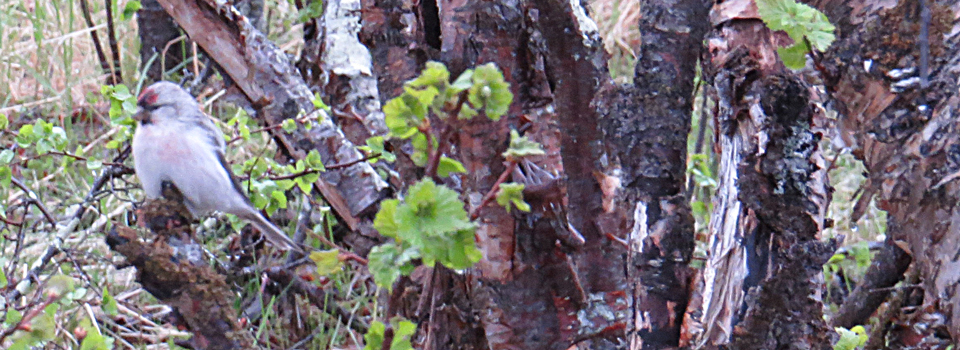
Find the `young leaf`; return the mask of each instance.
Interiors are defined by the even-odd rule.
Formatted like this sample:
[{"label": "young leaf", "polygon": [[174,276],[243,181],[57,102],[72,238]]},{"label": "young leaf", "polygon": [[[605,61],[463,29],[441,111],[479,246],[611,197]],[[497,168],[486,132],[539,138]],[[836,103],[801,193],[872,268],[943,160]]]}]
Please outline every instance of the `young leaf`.
[{"label": "young leaf", "polygon": [[365,151],[368,155],[377,154],[381,155],[377,158],[369,160],[370,163],[375,163],[381,159],[389,163],[396,161],[396,156],[390,152],[386,151],[384,145],[385,139],[381,136],[376,136],[366,139],[366,146],[362,146],[358,147]]},{"label": "young leaf", "polygon": [[518,160],[525,157],[545,154],[539,143],[532,141],[525,137],[521,137],[516,130],[511,130],[511,135],[510,145],[507,151],[502,154],[508,161]]},{"label": "young leaf", "polygon": [[397,263],[402,249],[394,243],[388,242],[372,248],[368,255],[368,268],[373,277],[375,283],[381,288],[392,290],[392,286],[401,273]]},{"label": "young leaf", "polygon": [[508,213],[509,213],[511,209],[510,202],[519,210],[525,212],[529,212],[531,208],[529,204],[524,201],[523,194],[524,184],[514,183],[502,183],[499,187],[496,197],[497,203],[505,208]]},{"label": "young leaf", "polygon": [[142,8],[140,1],[136,0],[131,0],[126,3],[122,12],[122,20],[125,21],[130,20],[137,11]]},{"label": "young leaf", "polygon": [[285,119],[281,124],[282,129],[287,133],[291,133],[297,130],[297,123],[295,119],[291,118],[289,119]]},{"label": "young leaf", "polygon": [[317,273],[322,276],[329,276],[341,271],[342,263],[339,259],[339,249],[330,249],[332,250],[316,251],[310,253],[309,257],[315,264]]},{"label": "young leaf", "polygon": [[311,169],[319,171],[324,171],[326,170],[321,157],[318,151],[314,149],[315,150],[311,150],[305,158],[306,164]]},{"label": "young leaf", "polygon": [[445,156],[441,156],[438,164],[437,171],[438,175],[442,177],[448,177],[452,173],[466,173],[466,170],[462,163],[453,159],[449,158]]},{"label": "young leaf", "polygon": [[106,287],[104,286],[102,294],[103,295],[102,299],[102,303],[101,307],[106,314],[112,316],[116,316],[118,312],[118,305],[116,299],[112,297]]},{"label": "young leaf", "polygon": [[478,109],[483,107],[486,115],[491,119],[495,121],[499,120],[501,116],[507,112],[514,97],[500,70],[492,63],[487,63],[476,68],[473,73],[473,85],[469,90],[468,99],[473,106]]}]

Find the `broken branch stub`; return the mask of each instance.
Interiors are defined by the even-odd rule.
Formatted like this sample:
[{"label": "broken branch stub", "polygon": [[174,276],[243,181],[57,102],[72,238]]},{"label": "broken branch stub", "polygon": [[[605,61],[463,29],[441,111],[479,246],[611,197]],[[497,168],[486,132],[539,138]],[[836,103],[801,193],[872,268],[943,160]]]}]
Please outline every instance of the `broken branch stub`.
[{"label": "broken branch stub", "polygon": [[138,210],[139,222],[157,236],[151,242],[142,239],[136,229],[118,225],[107,235],[107,242],[111,249],[126,257],[125,266],[134,266],[137,271],[137,280],[146,290],[163,303],[173,308],[177,325],[184,327],[195,335],[187,342],[195,348],[232,350],[253,348],[255,342],[252,336],[239,325],[234,307],[235,295],[223,276],[218,273],[205,261],[202,247],[193,240],[189,212],[180,201],[165,199],[149,200]]}]

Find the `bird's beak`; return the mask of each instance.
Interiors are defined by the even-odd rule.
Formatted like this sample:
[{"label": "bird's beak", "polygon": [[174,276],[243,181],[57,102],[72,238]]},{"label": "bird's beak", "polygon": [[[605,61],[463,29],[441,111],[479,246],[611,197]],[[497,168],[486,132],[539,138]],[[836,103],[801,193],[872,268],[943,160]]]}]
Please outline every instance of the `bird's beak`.
[{"label": "bird's beak", "polygon": [[136,121],[138,122],[142,122],[146,120],[149,120],[150,113],[146,110],[142,108],[139,108],[136,114],[134,114],[132,118]]}]

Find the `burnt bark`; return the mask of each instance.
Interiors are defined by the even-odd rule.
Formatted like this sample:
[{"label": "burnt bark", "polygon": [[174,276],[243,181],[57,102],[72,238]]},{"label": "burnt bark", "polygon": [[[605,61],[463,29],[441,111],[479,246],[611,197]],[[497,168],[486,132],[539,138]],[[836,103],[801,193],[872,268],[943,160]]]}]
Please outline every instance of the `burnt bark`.
[{"label": "burnt bark", "polygon": [[764,26],[751,2],[728,1],[716,3],[710,17],[714,29],[708,38],[710,52],[703,67],[703,77],[718,102],[715,130],[720,154],[719,185],[714,202],[715,209],[710,224],[710,254],[686,316],[684,340],[698,346],[728,345],[736,349],[827,349],[831,347],[830,331],[822,317],[822,304],[818,296],[820,267],[832,254],[832,244],[819,242],[830,191],[826,181],[825,165],[817,146],[822,135],[811,130],[818,111],[811,100],[808,86],[796,75],[786,71],[775,55],[779,37]]},{"label": "burnt bark", "polygon": [[619,86],[602,93],[595,103],[601,106],[600,126],[612,160],[620,169],[619,188],[604,189],[604,212],[618,212],[617,221],[604,222],[603,232],[623,232],[622,238],[629,246],[626,267],[632,305],[631,321],[628,330],[630,349],[658,349],[678,346],[694,270],[688,266],[694,249],[693,219],[688,201],[684,195],[686,152],[694,95],[694,79],[704,36],[710,26],[701,19],[707,15],[710,1],[693,0],[649,2],[642,4],[640,27],[643,38],[635,71],[636,85]]}]

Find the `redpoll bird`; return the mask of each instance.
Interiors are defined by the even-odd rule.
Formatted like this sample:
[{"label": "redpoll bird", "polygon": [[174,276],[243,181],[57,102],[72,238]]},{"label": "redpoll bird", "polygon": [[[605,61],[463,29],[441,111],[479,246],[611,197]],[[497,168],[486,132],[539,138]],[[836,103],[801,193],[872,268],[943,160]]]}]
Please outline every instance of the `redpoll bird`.
[{"label": "redpoll bird", "polygon": [[222,133],[202,111],[194,98],[176,84],[162,81],[145,88],[138,99],[139,110],[134,117],[138,122],[132,145],[135,169],[147,197],[153,199],[161,197],[162,183],[168,180],[183,194],[185,205],[196,218],[214,211],[229,213],[248,221],[261,232],[268,241],[281,248],[300,251],[296,244],[282,231],[256,210],[242,191],[236,178],[226,163],[224,157],[225,141]]}]

